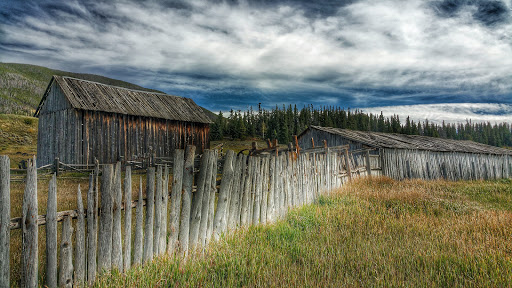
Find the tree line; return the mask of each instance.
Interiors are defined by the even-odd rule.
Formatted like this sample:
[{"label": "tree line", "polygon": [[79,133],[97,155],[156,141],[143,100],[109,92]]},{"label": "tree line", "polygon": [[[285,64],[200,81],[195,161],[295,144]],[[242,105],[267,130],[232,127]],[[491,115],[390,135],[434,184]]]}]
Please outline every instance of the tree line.
[{"label": "tree line", "polygon": [[349,129],[353,130],[428,136],[459,140],[470,140],[485,144],[502,147],[512,147],[512,126],[508,123],[495,123],[485,122],[475,123],[468,119],[465,123],[432,123],[427,119],[422,122],[411,120],[409,116],[402,122],[397,114],[386,118],[381,114],[364,113],[360,110],[343,109],[339,107],[326,107],[316,108],[311,105],[298,109],[296,105],[283,106],[268,110],[259,107],[255,112],[252,107],[245,111],[235,111],[231,110],[227,118],[220,111],[217,118],[211,126],[210,134],[211,140],[220,140],[225,138],[238,139],[254,138],[269,139],[277,139],[279,143],[291,143],[293,135],[298,135],[310,126],[319,126]]}]

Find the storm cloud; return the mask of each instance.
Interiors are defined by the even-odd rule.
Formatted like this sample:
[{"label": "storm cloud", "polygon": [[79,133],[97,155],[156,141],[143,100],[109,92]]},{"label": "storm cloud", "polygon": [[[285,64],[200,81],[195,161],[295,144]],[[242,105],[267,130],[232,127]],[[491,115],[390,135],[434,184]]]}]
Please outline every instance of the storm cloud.
[{"label": "storm cloud", "polygon": [[261,102],[266,107],[290,103],[300,105],[306,104],[360,107],[441,103],[512,103],[512,36],[511,1],[443,0],[428,1],[412,0],[310,1],[263,1],[254,1],[118,1],[8,1],[0,4],[0,61],[29,63],[78,72],[98,73],[178,95],[192,97],[201,105],[213,110],[243,109]]}]

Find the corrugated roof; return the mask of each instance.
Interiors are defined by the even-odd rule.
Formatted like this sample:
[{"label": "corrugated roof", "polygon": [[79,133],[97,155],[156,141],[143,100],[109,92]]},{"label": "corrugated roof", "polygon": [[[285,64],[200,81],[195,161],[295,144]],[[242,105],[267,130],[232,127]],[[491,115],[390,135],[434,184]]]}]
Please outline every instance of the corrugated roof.
[{"label": "corrugated roof", "polygon": [[[103,84],[95,82],[68,77],[54,75],[50,83],[49,89],[54,80],[59,85],[73,108],[85,110],[109,112],[130,115],[142,116],[189,122],[211,123],[211,121],[197,104],[192,99],[159,93],[135,90]],[[36,112],[36,116],[44,103],[48,92],[47,90]]]},{"label": "corrugated roof", "polygon": [[492,154],[505,154],[512,155],[512,150],[497,147],[469,141],[455,140],[415,135],[407,135],[401,134],[358,131],[336,128],[315,126],[311,126],[310,129],[314,129],[341,136],[354,141],[359,142],[371,147],[381,148],[413,149],[446,152],[462,152],[469,153]]}]

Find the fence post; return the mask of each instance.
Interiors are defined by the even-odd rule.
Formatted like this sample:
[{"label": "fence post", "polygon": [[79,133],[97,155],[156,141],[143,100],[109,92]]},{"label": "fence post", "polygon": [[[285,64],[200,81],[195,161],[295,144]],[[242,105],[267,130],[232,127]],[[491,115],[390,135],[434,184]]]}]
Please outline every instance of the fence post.
[{"label": "fence post", "polygon": [[0,287],[10,287],[10,231],[9,227],[11,214],[10,211],[10,160],[8,156],[1,155],[0,158]]},{"label": "fence post", "polygon": [[253,157],[249,157],[246,171],[244,183],[244,188],[242,192],[243,193],[241,199],[242,199],[241,203],[240,216],[240,225],[243,226],[247,225],[248,221],[248,210],[249,202],[251,187],[251,183],[252,173],[254,165],[254,159]]},{"label": "fence post", "polygon": [[167,248],[168,254],[174,253],[177,247],[178,242],[179,228],[180,212],[181,206],[182,188],[184,157],[184,149],[177,149],[174,151],[173,164],[173,182],[171,194],[170,230],[170,234]]},{"label": "fence post", "polygon": [[97,236],[97,228],[96,224],[97,218],[97,205],[96,198],[95,194],[96,190],[94,187],[95,183],[94,182],[95,174],[90,174],[89,179],[89,186],[87,198],[87,239],[87,279],[90,286],[95,281],[97,267],[96,262]]},{"label": "fence post", "polygon": [[156,258],[160,253],[160,246],[161,226],[162,212],[163,214],[162,207],[162,166],[158,164],[156,171],[156,186],[154,199],[155,203],[154,225],[153,250],[153,254]]},{"label": "fence post", "polygon": [[49,183],[48,197],[47,201],[46,222],[46,280],[45,282],[48,287],[58,287],[57,270],[57,199],[56,174],[54,173]]},{"label": "fence post", "polygon": [[231,191],[231,200],[229,204],[229,215],[227,223],[227,229],[234,229],[237,225],[237,217],[239,217],[239,213],[238,213],[240,205],[240,181],[242,174],[242,168],[243,154],[239,154],[233,161],[235,162],[234,171],[235,175],[234,176],[233,185]]},{"label": "fence post", "polygon": [[60,250],[60,260],[59,283],[59,287],[72,287],[73,283],[73,270],[72,253],[73,249],[72,242],[72,238],[73,230],[71,222],[71,216],[66,216],[63,223],[62,228],[62,236]]},{"label": "fence post", "polygon": [[155,179],[155,167],[147,167],[146,190],[146,219],[144,233],[144,240],[143,259],[144,264],[149,260],[153,259],[153,240],[154,213]]},{"label": "fence post", "polygon": [[132,195],[132,187],[131,170],[131,166],[126,166],[125,171],[124,187],[125,191],[125,204],[124,208],[125,213],[124,232],[125,237],[124,246],[124,271],[126,271],[130,268],[131,264],[131,236],[132,232],[131,228],[132,224],[132,211],[131,207]]},{"label": "fence post", "polygon": [[35,156],[33,158],[28,160],[26,184],[24,192],[23,203],[22,230],[22,282],[22,287],[37,287],[38,283],[38,226],[37,222],[38,214],[37,189],[37,178],[36,161]]},{"label": "fence post", "polygon": [[134,261],[133,259],[134,264],[141,264],[142,260],[143,252],[143,207],[142,180],[142,176],[138,179],[140,180],[137,204],[136,207],[136,220],[134,246]]},{"label": "fence post", "polygon": [[[210,150],[205,149],[202,156],[200,165],[200,169],[197,182],[197,189],[193,196],[192,206],[191,210],[190,219],[190,224],[189,241],[191,250],[195,250],[197,244],[199,239],[199,232],[200,226],[202,219],[202,208],[206,179],[210,164],[209,162],[210,154]],[[208,215],[203,215],[206,217]]]},{"label": "fence post", "polygon": [[10,209],[10,160],[8,156],[1,155],[0,158],[0,287],[10,287],[10,231],[9,227],[11,214]]},{"label": "fence post", "polygon": [[189,239],[189,231],[191,204],[192,190],[193,180],[194,160],[196,147],[192,145],[186,145],[186,151],[185,162],[183,176],[183,187],[182,206],[179,236],[178,241],[179,241],[180,253],[182,256],[186,256],[188,251]]},{"label": "fence post", "polygon": [[168,220],[168,203],[169,195],[168,191],[169,177],[169,170],[167,165],[165,165],[163,174],[162,201],[162,215],[161,213],[162,225],[160,239],[160,254],[161,254],[165,253],[166,249],[167,234]]},{"label": "fence post", "polygon": [[101,188],[101,206],[99,218],[98,241],[98,269],[101,270],[110,271],[112,264],[112,235],[113,215],[112,204],[113,200],[112,193],[113,164],[108,164],[103,166],[103,170]]},{"label": "fence post", "polygon": [[216,185],[217,169],[218,165],[217,162],[217,158],[218,156],[216,151],[215,154],[215,161],[213,161],[213,167],[212,172],[213,170],[210,189],[210,201],[208,209],[208,214],[207,229],[205,245],[207,245],[209,242],[213,233],[213,227],[215,208],[215,197],[217,190]]},{"label": "fence post", "polygon": [[200,245],[204,247],[206,244],[208,220],[209,216],[210,194],[212,183],[213,180],[213,185],[216,185],[216,179],[212,177],[214,173],[213,169],[214,165],[213,161],[217,161],[216,156],[216,151],[212,150],[209,154],[209,158],[208,163],[207,172],[205,180],[204,188],[201,207],[201,219],[199,227],[199,235],[198,240]]},{"label": "fence post", "polygon": [[77,197],[77,202],[78,214],[76,226],[76,234],[75,267],[76,265],[75,274],[75,283],[82,285],[85,281],[86,264],[85,237],[85,219],[83,203],[81,190],[78,184]]},{"label": "fence post", "polygon": [[58,157],[54,159],[54,174],[55,172],[56,176],[59,176],[60,172],[59,173],[60,167],[60,161]]},{"label": "fence post", "polygon": [[112,268],[117,268],[121,273],[123,268],[122,260],[123,261],[122,251],[121,220],[122,198],[122,194],[121,167],[121,162],[117,162],[115,168],[114,178],[113,197],[113,219],[112,250]]},{"label": "fence post", "polygon": [[226,155],[224,163],[222,181],[220,187],[219,195],[217,203],[217,207],[214,220],[213,226],[214,239],[218,239],[226,227],[226,211],[229,199],[229,195],[232,184],[233,176],[233,165],[232,165],[234,154],[233,150],[229,150]]}]

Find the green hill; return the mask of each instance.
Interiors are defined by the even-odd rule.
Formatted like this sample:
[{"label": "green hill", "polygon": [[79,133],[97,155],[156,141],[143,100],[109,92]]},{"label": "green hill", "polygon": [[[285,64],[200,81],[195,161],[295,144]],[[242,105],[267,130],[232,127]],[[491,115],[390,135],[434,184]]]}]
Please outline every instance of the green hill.
[{"label": "green hill", "polygon": [[[76,73],[57,70],[35,65],[11,63],[0,63],[0,114],[10,114],[27,115],[32,116],[48,84],[51,79],[52,75],[67,76],[131,89],[156,92],[163,93],[160,91],[146,88],[127,82],[93,74]],[[217,115],[203,108],[205,114],[214,120]]]}]

